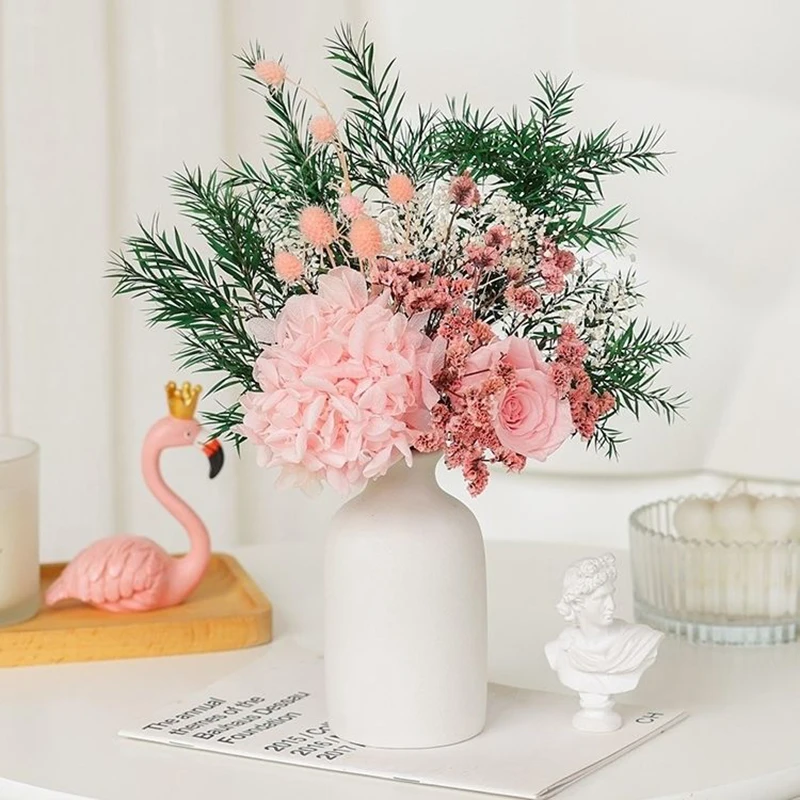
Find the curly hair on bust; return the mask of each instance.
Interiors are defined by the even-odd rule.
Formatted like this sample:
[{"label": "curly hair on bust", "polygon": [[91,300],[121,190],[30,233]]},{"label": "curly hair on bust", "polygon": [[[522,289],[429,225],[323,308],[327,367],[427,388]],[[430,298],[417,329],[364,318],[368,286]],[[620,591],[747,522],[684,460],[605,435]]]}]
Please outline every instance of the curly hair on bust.
[{"label": "curly hair on bust", "polygon": [[570,623],[575,623],[577,619],[577,610],[580,601],[605,584],[616,580],[617,576],[615,556],[611,552],[601,556],[586,558],[572,564],[566,571],[564,576],[562,597],[556,607],[559,613]]}]

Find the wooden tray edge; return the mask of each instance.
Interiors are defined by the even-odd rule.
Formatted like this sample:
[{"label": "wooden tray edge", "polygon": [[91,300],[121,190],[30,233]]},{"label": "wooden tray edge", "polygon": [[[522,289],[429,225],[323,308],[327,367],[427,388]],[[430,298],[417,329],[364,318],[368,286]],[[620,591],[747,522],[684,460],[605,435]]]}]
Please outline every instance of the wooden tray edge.
[{"label": "wooden tray edge", "polygon": [[[227,553],[213,552],[212,557],[221,561],[233,576],[251,606],[236,612],[189,620],[171,620],[145,621],[133,615],[129,624],[124,627],[124,635],[118,635],[120,629],[89,625],[62,629],[32,630],[23,628],[25,623],[0,629],[0,667],[28,666],[198,654],[249,648],[269,643],[273,637],[272,604],[267,596],[234,556]],[[108,637],[117,649],[113,656],[104,646],[96,649],[76,647],[74,640],[76,632],[91,636]],[[48,563],[39,566],[43,577],[46,571],[51,580],[54,568],[63,568],[66,564]],[[203,635],[209,626],[216,626],[214,636]],[[171,628],[184,635],[172,637],[168,635]],[[47,640],[47,647],[40,645],[39,640]],[[193,632],[187,641],[186,630]]]}]

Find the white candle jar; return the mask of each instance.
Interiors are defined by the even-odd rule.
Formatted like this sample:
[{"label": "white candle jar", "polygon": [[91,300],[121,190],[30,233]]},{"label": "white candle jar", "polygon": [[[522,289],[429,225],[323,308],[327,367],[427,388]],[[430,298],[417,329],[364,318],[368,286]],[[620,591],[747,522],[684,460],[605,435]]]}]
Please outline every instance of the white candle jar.
[{"label": "white candle jar", "polygon": [[38,497],[39,469],[38,446],[33,442],[23,438],[0,436],[0,625],[10,625],[27,620],[38,612],[40,601],[40,581],[38,523]]},{"label": "white candle jar", "polygon": [[[730,502],[730,498],[678,498],[656,502],[635,510],[630,517],[630,544],[636,620],[697,643],[752,645],[774,644],[795,641],[800,633],[800,529],[782,531],[780,536],[764,535],[748,517],[747,504],[760,498],[741,495],[743,508],[720,506],[721,501]],[[727,515],[728,531],[719,532],[720,514],[714,514],[714,508],[723,509]],[[683,516],[676,529],[676,511],[682,506],[692,512]],[[703,512],[704,504],[712,510]]]}]

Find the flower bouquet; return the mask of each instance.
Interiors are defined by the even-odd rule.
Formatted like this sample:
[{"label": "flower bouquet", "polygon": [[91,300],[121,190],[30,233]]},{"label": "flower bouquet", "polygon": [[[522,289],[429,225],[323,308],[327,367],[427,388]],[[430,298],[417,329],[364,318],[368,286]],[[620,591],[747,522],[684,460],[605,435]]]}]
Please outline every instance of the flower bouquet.
[{"label": "flower bouquet", "polygon": [[[613,422],[616,414],[649,409],[672,421],[684,400],[656,383],[660,366],[685,352],[682,328],[661,330],[632,316],[642,299],[633,270],[611,274],[602,263],[603,253],[619,254],[633,239],[623,206],[603,207],[602,179],[621,172],[661,172],[660,132],[651,128],[631,138],[607,126],[598,133],[572,133],[568,123],[576,87],[542,74],[528,108],[504,116],[451,101],[446,110],[407,109],[392,64],[379,68],[368,36],[341,28],[328,43],[327,56],[344,79],[350,107],[339,117],[278,60],[269,60],[258,46],[240,57],[246,76],[263,96],[269,123],[269,159],[258,165],[241,161],[209,174],[187,169],[171,179],[178,205],[208,246],[201,250],[188,245],[181,232],[143,226],[114,260],[118,292],[147,298],[154,322],[178,329],[182,364],[220,375],[212,391],[237,386],[240,400],[206,416],[216,433],[252,443],[261,465],[281,468],[280,482],[310,490],[324,483],[346,494],[425,454],[441,454],[447,467],[461,470],[472,496],[485,491],[493,464],[518,473],[530,458],[541,462],[574,437],[614,457],[623,436]],[[367,514],[374,529],[388,528],[405,513],[383,493]],[[369,648],[351,643],[361,661],[340,662],[341,671],[375,676],[388,665],[362,662]],[[462,603],[479,627],[486,614],[480,586],[468,587],[480,601]],[[477,716],[459,729],[429,736],[436,744],[475,733]],[[367,698],[372,708],[397,722],[399,711],[386,712],[379,694]],[[444,673],[419,657],[420,670],[408,680]],[[415,703],[393,683],[388,690],[404,708]],[[334,609],[381,603],[365,595]],[[461,652],[447,666],[468,673]],[[466,636],[480,661],[480,638]],[[473,687],[486,683],[477,665]],[[405,531],[425,524],[407,520]]]}]

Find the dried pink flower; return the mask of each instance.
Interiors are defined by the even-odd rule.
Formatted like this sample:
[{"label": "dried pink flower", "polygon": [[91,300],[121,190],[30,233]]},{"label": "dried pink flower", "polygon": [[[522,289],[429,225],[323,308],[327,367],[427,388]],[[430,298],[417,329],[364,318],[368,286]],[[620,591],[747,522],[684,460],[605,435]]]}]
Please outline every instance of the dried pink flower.
[{"label": "dried pink flower", "polygon": [[527,462],[526,458],[520,454],[507,450],[503,450],[499,455],[499,459],[511,472],[521,472],[524,468]]},{"label": "dried pink flower", "polygon": [[314,140],[319,143],[324,143],[329,142],[335,139],[337,134],[337,126],[335,121],[328,115],[313,117],[309,124],[309,130]]},{"label": "dried pink flower", "polygon": [[383,247],[381,232],[375,220],[370,217],[363,215],[353,220],[349,236],[349,240],[354,253],[359,259],[368,260],[376,258],[380,253]]},{"label": "dried pink flower", "polygon": [[397,205],[406,205],[414,198],[415,190],[413,183],[407,175],[400,173],[395,173],[388,178],[387,185],[387,193],[391,201]]},{"label": "dried pink flower", "polygon": [[559,361],[570,366],[580,366],[586,357],[588,350],[588,346],[578,338],[574,326],[570,324],[566,324],[562,329],[556,348],[556,354]]},{"label": "dried pink flower", "polygon": [[471,243],[466,246],[466,253],[468,260],[468,271],[473,274],[480,273],[494,269],[500,262],[500,254],[495,248],[487,246]]},{"label": "dried pink flower", "polygon": [[615,408],[616,403],[615,399],[611,393],[606,392],[599,396],[599,408],[600,416],[603,416],[611,412]]},{"label": "dried pink flower", "polygon": [[470,464],[464,471],[464,476],[467,482],[467,487],[471,496],[475,497],[482,493],[488,485],[489,475],[488,467],[483,460],[477,459]]},{"label": "dried pink flower", "polygon": [[529,286],[519,286],[509,285],[505,291],[504,296],[509,306],[513,309],[522,313],[532,313],[536,311],[541,304],[541,299],[534,289]]},{"label": "dried pink flower", "polygon": [[584,439],[589,439],[593,436],[600,413],[600,402],[597,396],[588,391],[576,390],[571,393],[569,399],[571,414],[575,428]]},{"label": "dried pink flower", "polygon": [[369,281],[374,285],[389,287],[395,300],[404,301],[411,290],[420,286],[430,275],[430,266],[427,262],[411,259],[404,259],[396,261],[385,258],[380,258],[373,260],[369,273]]},{"label": "dried pink flower", "polygon": [[511,244],[512,238],[505,226],[499,224],[491,227],[487,230],[484,236],[484,240],[487,246],[494,248],[503,253]]},{"label": "dried pink flower", "polygon": [[301,211],[299,218],[299,227],[301,233],[308,243],[317,248],[324,248],[329,246],[337,237],[335,221],[321,206],[308,206]]},{"label": "dried pink flower", "polygon": [[570,389],[572,384],[572,369],[569,365],[557,361],[551,365],[551,376],[561,398],[565,397]]},{"label": "dried pink flower", "polygon": [[551,237],[544,237],[541,244],[541,260],[551,260],[555,259],[557,251],[557,246],[554,239]]},{"label": "dried pink flower", "polygon": [[473,285],[471,280],[463,278],[460,279],[456,278],[449,279],[450,293],[455,298],[461,297],[469,291]]},{"label": "dried pink flower", "polygon": [[352,194],[345,194],[340,199],[339,203],[341,211],[348,217],[352,219],[361,215],[364,211],[364,201]]},{"label": "dried pink flower", "polygon": [[592,389],[592,383],[590,378],[582,365],[581,365],[571,367],[573,388],[577,391],[586,392],[590,392]]},{"label": "dried pink flower", "polygon": [[461,307],[444,315],[439,325],[438,334],[447,339],[451,340],[465,335],[475,320],[473,313],[467,307]]},{"label": "dried pink flower", "polygon": [[464,207],[477,206],[480,201],[480,194],[476,184],[468,171],[453,180],[450,186],[450,196],[455,204]]},{"label": "dried pink flower", "polygon": [[557,294],[563,291],[566,285],[563,273],[554,259],[547,259],[539,263],[539,272],[545,283],[543,291],[549,294]]},{"label": "dried pink flower", "polygon": [[276,88],[282,85],[286,78],[286,68],[280,63],[273,60],[261,60],[256,63],[253,68],[258,78],[270,87]]},{"label": "dried pink flower", "polygon": [[564,275],[570,273],[573,269],[576,263],[576,256],[572,252],[564,250],[558,250],[555,259],[558,267]]},{"label": "dried pink flower", "polygon": [[496,339],[496,335],[489,324],[482,320],[476,320],[472,325],[469,331],[469,335],[472,341],[479,345],[486,345]]},{"label": "dried pink flower", "polygon": [[287,251],[277,251],[274,257],[274,268],[278,276],[284,281],[288,283],[297,281],[303,274],[304,268],[300,259],[292,253]]},{"label": "dried pink flower", "polygon": [[403,307],[406,312],[411,315],[426,311],[444,311],[450,308],[453,302],[449,289],[447,279],[438,276],[432,284],[410,289],[403,299]]},{"label": "dried pink flower", "polygon": [[526,275],[527,271],[524,265],[519,262],[514,262],[508,266],[506,273],[509,281],[513,283],[521,281]]}]

